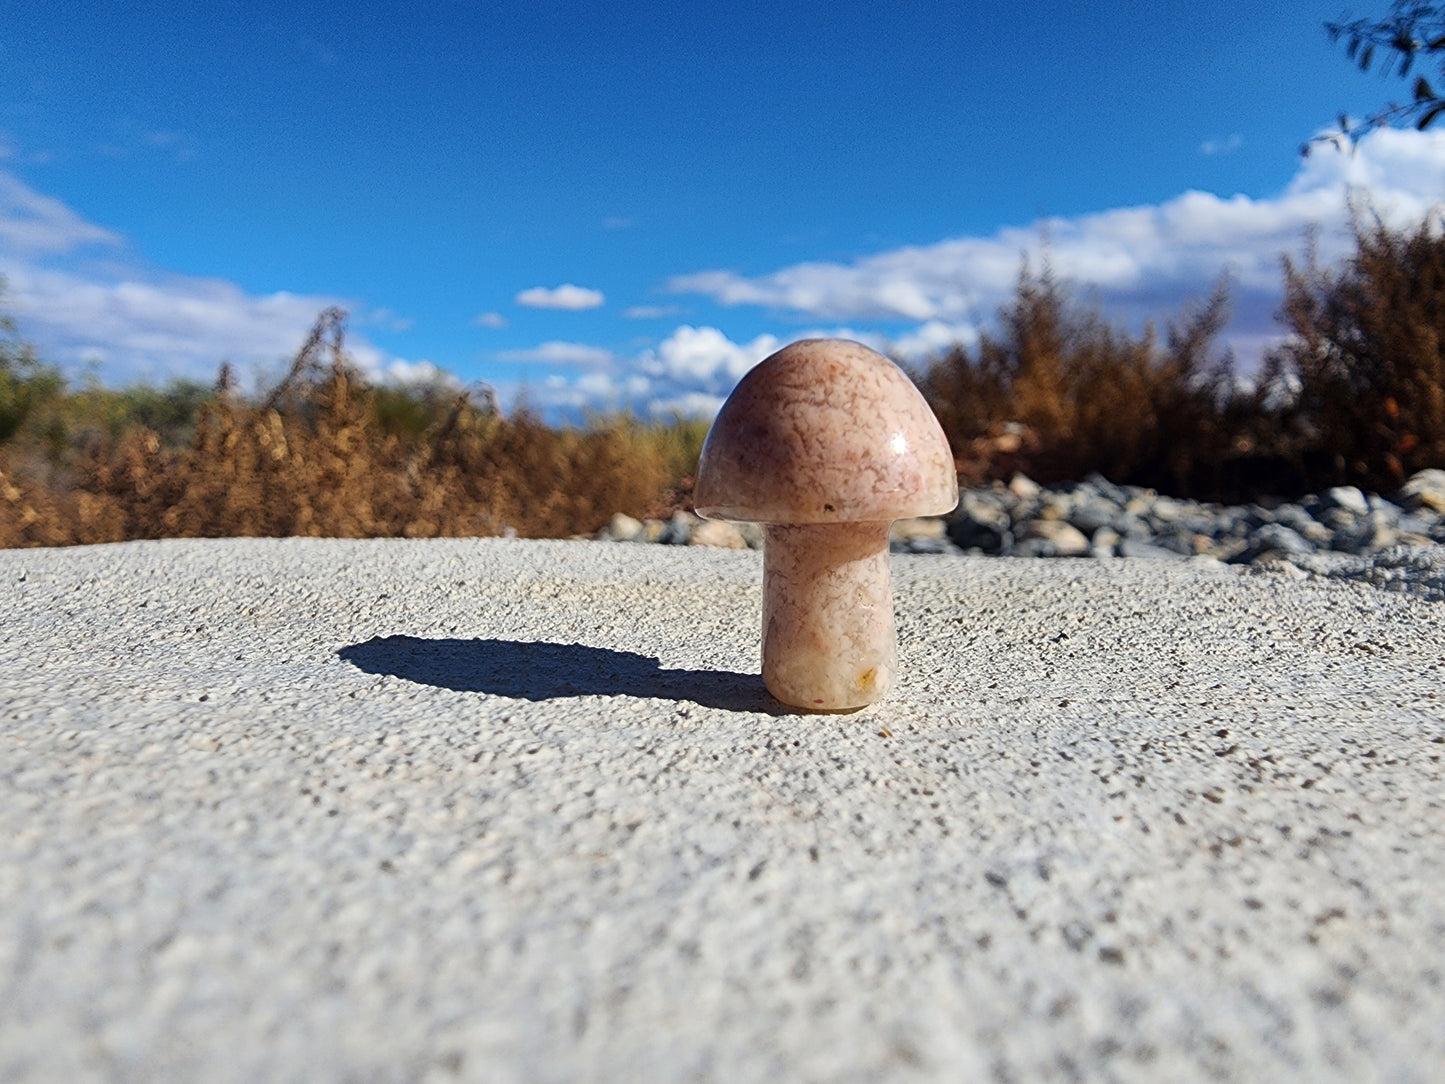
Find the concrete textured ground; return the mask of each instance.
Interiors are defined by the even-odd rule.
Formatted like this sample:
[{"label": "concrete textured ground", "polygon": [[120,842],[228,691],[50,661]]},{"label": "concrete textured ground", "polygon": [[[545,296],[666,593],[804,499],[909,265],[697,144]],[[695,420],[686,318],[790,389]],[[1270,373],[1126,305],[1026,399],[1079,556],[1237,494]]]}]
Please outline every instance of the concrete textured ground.
[{"label": "concrete textured ground", "polygon": [[1360,584],[1195,563],[895,558],[902,678],[889,701],[853,715],[791,715],[769,701],[757,676],[758,553],[566,542],[246,540],[142,543],[0,554],[0,1081],[1445,1080],[1445,605]]}]

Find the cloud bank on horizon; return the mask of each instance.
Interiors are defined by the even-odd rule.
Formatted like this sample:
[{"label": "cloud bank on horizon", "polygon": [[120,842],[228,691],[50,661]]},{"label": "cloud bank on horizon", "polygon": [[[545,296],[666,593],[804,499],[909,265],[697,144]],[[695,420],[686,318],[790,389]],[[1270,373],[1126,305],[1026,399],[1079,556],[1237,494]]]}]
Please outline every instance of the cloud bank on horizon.
[{"label": "cloud bank on horizon", "polygon": [[[490,361],[536,373],[535,379],[491,379],[505,403],[524,397],[534,408],[563,414],[628,406],[647,414],[711,414],[747,369],[784,343],[817,334],[851,336],[910,360],[920,360],[958,343],[972,344],[1013,293],[1022,263],[1043,261],[1112,318],[1136,325],[1209,295],[1223,273],[1231,282],[1234,318],[1223,340],[1247,366],[1283,333],[1273,316],[1281,295],[1281,255],[1300,252],[1312,232],[1322,261],[1332,264],[1349,252],[1349,199],[1358,195],[1388,223],[1410,225],[1437,207],[1445,185],[1445,133],[1383,129],[1370,134],[1351,152],[1322,147],[1301,161],[1293,179],[1279,195],[1255,198],[1189,191],[1157,205],[1115,208],[1000,228],[991,235],[953,237],[837,261],[799,262],[751,277],[722,267],[660,274],[659,288],[678,303],[627,305],[622,318],[672,318],[694,299],[710,306],[712,319],[680,321],[664,337],[608,343],[553,337],[529,347],[492,351]],[[43,356],[73,370],[89,366],[106,382],[212,377],[223,359],[258,374],[274,373],[294,351],[320,310],[337,303],[354,311],[351,347],[360,366],[376,379],[437,379],[440,369],[432,361],[402,358],[378,348],[367,337],[367,326],[403,326],[390,312],[338,297],[285,292],[254,294],[225,279],[177,275],[151,266],[120,236],[0,169],[0,274],[6,278],[5,305]],[[515,305],[559,313],[597,313],[609,304],[603,289],[564,282],[557,287],[519,285]],[[725,330],[730,312],[743,310],[772,322],[777,330],[733,339]],[[509,325],[505,314],[457,314],[457,324],[496,329]]]}]

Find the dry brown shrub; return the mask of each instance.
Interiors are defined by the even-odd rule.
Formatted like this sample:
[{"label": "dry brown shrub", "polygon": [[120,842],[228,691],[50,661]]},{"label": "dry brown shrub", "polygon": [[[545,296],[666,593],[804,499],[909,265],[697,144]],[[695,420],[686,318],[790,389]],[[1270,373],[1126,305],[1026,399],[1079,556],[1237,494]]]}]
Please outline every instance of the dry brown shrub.
[{"label": "dry brown shrub", "polygon": [[1355,254],[1338,269],[1322,269],[1312,248],[1302,266],[1285,260],[1285,302],[1281,315],[1293,336],[1267,359],[1267,376],[1295,392],[1281,410],[1281,438],[1291,459],[1308,479],[1350,483],[1388,491],[1417,470],[1445,465],[1445,219],[1435,213],[1410,230],[1394,230],[1360,208],[1353,209]]},{"label": "dry brown shrub", "polygon": [[0,467],[0,547],[9,548],[25,546],[55,546],[72,544],[75,540],[74,529],[78,502],[68,504],[48,489],[28,481],[18,473],[7,459]]},{"label": "dry brown shrub", "polygon": [[1000,329],[972,351],[956,348],[931,364],[918,379],[951,439],[964,481],[980,481],[1022,470],[1043,481],[1062,481],[1098,471],[1109,477],[1187,495],[1233,500],[1296,495],[1347,482],[1387,493],[1420,468],[1445,466],[1445,216],[1437,213],[1410,229],[1396,229],[1355,208],[1355,253],[1338,268],[1321,268],[1312,249],[1303,264],[1285,259],[1285,300],[1280,314],[1290,338],[1267,356],[1251,385],[1236,380],[1229,357],[1218,357],[1213,344],[1225,320],[1225,289],[1169,330],[1161,343],[1150,329],[1138,337],[1109,326],[1095,313],[1076,305],[1049,275],[1022,274],[1016,296],[1000,313]]},{"label": "dry brown shrub", "polygon": [[1213,355],[1213,341],[1224,322],[1228,302],[1223,287],[1180,326],[1169,328],[1163,345],[1151,327],[1138,337],[1110,326],[1096,312],[1077,304],[1047,270],[1038,277],[1024,270],[1014,298],[1001,312],[999,333],[983,335],[975,352],[958,346],[926,368],[918,381],[949,437],[966,483],[1007,476],[1017,469],[1045,482],[1077,479],[1095,470],[1113,479],[1184,492],[1216,487],[1217,466],[1229,443],[1219,424],[1231,385],[1230,361]]}]

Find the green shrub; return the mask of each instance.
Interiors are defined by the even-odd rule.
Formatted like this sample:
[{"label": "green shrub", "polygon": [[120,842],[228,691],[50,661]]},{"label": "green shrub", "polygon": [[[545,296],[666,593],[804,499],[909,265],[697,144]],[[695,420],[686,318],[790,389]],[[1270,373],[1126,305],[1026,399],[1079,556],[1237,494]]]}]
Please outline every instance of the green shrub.
[{"label": "green shrub", "polygon": [[[30,346],[16,339],[14,322],[8,317],[0,315],[0,446],[14,440],[27,425],[35,425],[46,411],[60,398],[65,388],[65,382],[58,370],[39,361]],[[3,279],[0,279],[0,293],[3,293]]]}]

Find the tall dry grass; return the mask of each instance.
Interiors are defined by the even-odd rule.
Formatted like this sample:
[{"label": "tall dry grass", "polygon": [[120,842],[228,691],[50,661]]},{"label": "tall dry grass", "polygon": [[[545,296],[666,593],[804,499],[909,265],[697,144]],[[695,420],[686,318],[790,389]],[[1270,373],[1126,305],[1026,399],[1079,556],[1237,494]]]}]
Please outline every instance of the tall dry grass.
[{"label": "tall dry grass", "polygon": [[554,537],[594,531],[616,511],[647,516],[692,469],[705,426],[655,426],[620,417],[582,429],[553,429],[527,413],[504,417],[488,394],[426,392],[407,401],[367,385],[346,359],[342,312],[325,312],[284,380],[259,403],[242,400],[223,377],[218,393],[201,407],[188,443],[169,446],[149,424],[134,424],[116,437],[96,436],[62,468],[12,453],[0,460],[0,546],[64,545],[140,538],[303,535],[344,537],[496,535],[510,530],[524,537]]}]

